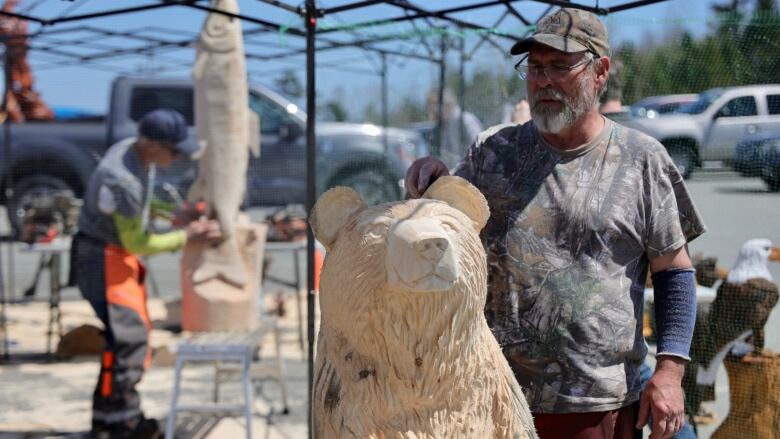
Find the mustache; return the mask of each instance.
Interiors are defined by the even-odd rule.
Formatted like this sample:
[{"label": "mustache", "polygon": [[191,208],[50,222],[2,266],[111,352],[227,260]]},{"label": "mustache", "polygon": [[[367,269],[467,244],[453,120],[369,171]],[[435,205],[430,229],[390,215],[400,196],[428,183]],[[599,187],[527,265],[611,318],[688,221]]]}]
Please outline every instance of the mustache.
[{"label": "mustache", "polygon": [[537,91],[530,96],[530,103],[536,103],[540,100],[545,99],[554,99],[563,102],[568,102],[564,93],[558,90],[550,88],[546,89],[541,89]]}]

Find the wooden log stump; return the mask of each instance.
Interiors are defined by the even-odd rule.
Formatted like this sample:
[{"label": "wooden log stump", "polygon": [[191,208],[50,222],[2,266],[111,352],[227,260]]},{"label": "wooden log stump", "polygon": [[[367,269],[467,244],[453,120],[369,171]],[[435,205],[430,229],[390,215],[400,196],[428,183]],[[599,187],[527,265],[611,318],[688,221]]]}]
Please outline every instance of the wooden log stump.
[{"label": "wooden log stump", "polygon": [[766,352],[760,355],[750,354],[741,359],[728,357],[725,364],[729,379],[730,397],[730,409],[726,418],[713,435],[712,439],[777,439],[780,434],[780,355]]},{"label": "wooden log stump", "polygon": [[265,224],[237,224],[233,238],[239,243],[244,266],[235,268],[247,272],[247,282],[243,288],[239,288],[219,278],[213,278],[197,284],[192,281],[192,274],[204,261],[204,249],[187,244],[183,250],[181,264],[182,308],[182,329],[186,331],[242,331],[254,329],[258,320],[257,305],[267,228]]}]

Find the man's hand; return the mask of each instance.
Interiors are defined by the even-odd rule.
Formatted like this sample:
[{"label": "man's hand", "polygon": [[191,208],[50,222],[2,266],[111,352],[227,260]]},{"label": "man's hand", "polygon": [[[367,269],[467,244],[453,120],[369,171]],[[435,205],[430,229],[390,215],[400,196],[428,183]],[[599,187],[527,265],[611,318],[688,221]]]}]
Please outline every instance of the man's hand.
[{"label": "man's hand", "polygon": [[199,244],[214,244],[218,242],[222,239],[222,235],[219,223],[215,220],[200,219],[195,221],[191,221],[186,228],[187,240],[190,242],[195,242]]},{"label": "man's hand", "polygon": [[432,156],[428,156],[417,160],[411,164],[407,171],[404,182],[407,194],[407,198],[420,198],[432,183],[439,177],[449,175],[449,172],[445,164],[440,160]]},{"label": "man's hand", "polygon": [[181,227],[207,215],[207,204],[203,201],[198,201],[196,202],[186,202],[181,205],[174,217],[172,222],[174,226]]},{"label": "man's hand", "polygon": [[648,421],[649,416],[652,415],[652,433],[649,439],[666,439],[670,438],[681,429],[685,421],[683,392],[681,385],[686,363],[684,359],[672,356],[659,356],[655,371],[642,393],[639,412],[639,417],[636,428],[641,429]]}]

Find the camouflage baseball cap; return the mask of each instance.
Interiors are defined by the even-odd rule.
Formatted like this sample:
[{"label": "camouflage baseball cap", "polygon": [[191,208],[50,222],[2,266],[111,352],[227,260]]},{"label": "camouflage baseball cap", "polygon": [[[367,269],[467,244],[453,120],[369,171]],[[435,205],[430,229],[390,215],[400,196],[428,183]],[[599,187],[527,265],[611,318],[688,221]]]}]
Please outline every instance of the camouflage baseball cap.
[{"label": "camouflage baseball cap", "polygon": [[553,14],[545,17],[539,22],[533,35],[514,44],[511,50],[512,56],[528,52],[534,43],[542,44],[563,52],[574,52],[589,51],[600,57],[609,55],[610,50],[607,30],[595,14],[580,9],[570,8],[562,8]]}]

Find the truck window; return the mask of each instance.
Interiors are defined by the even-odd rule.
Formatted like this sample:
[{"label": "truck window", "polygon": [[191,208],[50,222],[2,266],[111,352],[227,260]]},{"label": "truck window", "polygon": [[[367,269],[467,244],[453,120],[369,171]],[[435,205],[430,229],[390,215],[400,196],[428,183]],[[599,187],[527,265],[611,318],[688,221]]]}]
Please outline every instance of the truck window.
[{"label": "truck window", "polygon": [[681,113],[692,114],[700,114],[709,108],[711,104],[721,96],[723,92],[719,89],[712,89],[701,93],[695,101],[683,104],[676,110]]},{"label": "truck window", "polygon": [[780,115],[780,93],[775,95],[767,95],[768,113],[771,115]]},{"label": "truck window", "polygon": [[177,111],[183,115],[187,121],[189,125],[194,125],[194,118],[193,114],[194,110],[193,89],[186,87],[170,87],[140,86],[133,88],[131,99],[131,106],[130,115],[133,121],[138,121],[142,116],[151,111],[160,108],[169,108]]},{"label": "truck window", "polygon": [[251,109],[260,116],[261,133],[272,134],[277,134],[280,130],[280,126],[290,118],[285,109],[275,102],[265,97],[255,93],[250,93],[249,104]]},{"label": "truck window", "polygon": [[715,116],[720,117],[740,117],[753,116],[757,115],[757,107],[755,99],[753,96],[744,96],[742,97],[734,98],[721,107]]}]

